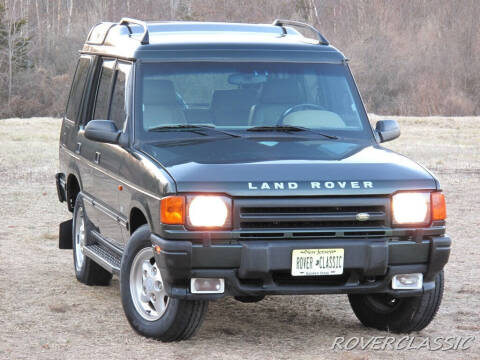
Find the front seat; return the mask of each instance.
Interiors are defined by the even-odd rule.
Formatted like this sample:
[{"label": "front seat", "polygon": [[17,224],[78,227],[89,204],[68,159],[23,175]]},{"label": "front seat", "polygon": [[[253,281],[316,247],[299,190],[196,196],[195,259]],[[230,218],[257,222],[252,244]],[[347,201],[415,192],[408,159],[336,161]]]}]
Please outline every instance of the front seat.
[{"label": "front seat", "polygon": [[184,108],[179,102],[173,83],[169,80],[157,79],[150,79],[144,79],[143,88],[143,126],[145,130],[156,127],[166,125],[173,125],[186,123]]},{"label": "front seat", "polygon": [[267,82],[263,85],[263,89],[260,96],[259,103],[251,107],[249,125],[254,126],[272,126],[277,125],[279,119],[285,110],[295,105],[300,104],[305,102],[305,95],[299,83],[294,79],[275,79]]},{"label": "front seat", "polygon": [[213,95],[210,110],[213,116],[215,125],[226,126],[244,126],[248,125],[250,109],[256,103],[256,94],[254,89],[234,89],[232,90],[216,90]]}]

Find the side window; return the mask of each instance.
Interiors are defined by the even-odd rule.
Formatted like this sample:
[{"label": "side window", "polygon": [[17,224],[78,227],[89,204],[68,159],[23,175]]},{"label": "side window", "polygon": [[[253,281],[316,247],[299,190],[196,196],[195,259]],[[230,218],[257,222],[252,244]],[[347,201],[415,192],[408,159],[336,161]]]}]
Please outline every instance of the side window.
[{"label": "side window", "polygon": [[115,122],[118,129],[123,130],[124,128],[127,115],[126,100],[126,85],[128,81],[130,73],[130,69],[131,65],[129,64],[119,62],[117,66],[116,78],[112,98],[109,119]]},{"label": "side window", "polygon": [[78,118],[77,118],[80,107],[87,77],[88,73],[89,66],[91,61],[89,57],[81,57],[78,62],[74,78],[72,82],[69,98],[67,103],[66,112],[66,118],[73,121],[77,122]]},{"label": "side window", "polygon": [[92,119],[100,119],[104,120],[108,118],[109,106],[111,91],[112,82],[114,70],[115,62],[114,60],[104,60],[102,66],[97,88],[94,111]]}]

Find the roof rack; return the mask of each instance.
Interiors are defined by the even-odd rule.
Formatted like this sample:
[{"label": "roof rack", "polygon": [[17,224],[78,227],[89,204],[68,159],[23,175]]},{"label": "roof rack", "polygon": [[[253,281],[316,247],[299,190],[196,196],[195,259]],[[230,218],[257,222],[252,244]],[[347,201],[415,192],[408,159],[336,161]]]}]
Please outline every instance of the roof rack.
[{"label": "roof rack", "polygon": [[131,29],[130,24],[141,25],[144,29],[144,31],[140,40],[141,44],[149,44],[149,34],[147,22],[139,20],[130,18],[122,18],[119,23],[119,25],[123,25],[127,26],[127,28],[130,34],[132,34],[133,33]]},{"label": "roof rack", "polygon": [[316,33],[319,41],[319,44],[324,45],[329,45],[329,43],[327,39],[314,27],[308,24],[297,21],[280,19],[275,19],[272,25],[281,27],[284,35],[288,34],[287,33],[287,30],[285,26],[288,25],[296,27],[303,28],[307,29]]},{"label": "roof rack", "polygon": [[86,43],[88,44],[97,45],[103,45],[107,35],[111,28],[116,25],[116,23],[108,22],[102,22],[92,27],[87,37]]},{"label": "roof rack", "polygon": [[90,31],[87,37],[87,43],[94,45],[103,45],[110,31],[114,26],[119,25],[119,26],[124,25],[126,26],[130,35],[134,34],[130,25],[134,24],[142,26],[144,30],[142,36],[140,40],[141,44],[149,44],[149,33],[147,23],[143,21],[129,18],[122,18],[119,23],[107,22],[103,22],[93,27]]}]

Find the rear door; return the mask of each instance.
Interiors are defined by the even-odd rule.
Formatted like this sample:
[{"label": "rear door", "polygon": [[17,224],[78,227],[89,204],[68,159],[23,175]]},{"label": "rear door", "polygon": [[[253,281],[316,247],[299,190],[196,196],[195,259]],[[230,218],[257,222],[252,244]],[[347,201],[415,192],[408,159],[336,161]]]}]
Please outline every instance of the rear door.
[{"label": "rear door", "polygon": [[[78,131],[83,119],[83,108],[82,104],[87,96],[88,89],[86,85],[89,80],[93,66],[93,58],[88,55],[82,55],[77,64],[75,73],[71,87],[65,113],[63,118],[60,136],[60,149],[59,156],[61,171],[65,174],[72,173],[76,174],[81,180],[80,171],[80,166],[76,160],[79,151],[77,137]],[[73,210],[72,204],[68,204],[72,209]]]}]

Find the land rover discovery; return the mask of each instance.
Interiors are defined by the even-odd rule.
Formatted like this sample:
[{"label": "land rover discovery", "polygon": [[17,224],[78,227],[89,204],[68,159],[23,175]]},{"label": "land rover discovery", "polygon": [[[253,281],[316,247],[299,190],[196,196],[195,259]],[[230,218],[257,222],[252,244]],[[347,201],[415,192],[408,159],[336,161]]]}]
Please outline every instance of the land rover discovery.
[{"label": "land rover discovery", "polygon": [[[124,18],[118,23],[101,23],[92,29],[80,53],[61,129],[59,155],[61,168],[56,176],[59,201],[65,202],[74,216],[60,225],[59,248],[73,248],[74,271],[78,281],[90,285],[109,285],[113,273],[120,277],[121,302],[129,323],[139,333],[165,342],[190,338],[200,326],[209,302],[229,295],[242,302],[256,302],[268,295],[347,294],[354,313],[365,326],[388,331],[407,333],[423,329],[430,323],[440,306],[444,281],[443,268],[449,258],[451,239],[445,234],[446,202],[437,178],[421,165],[380,145],[401,135],[396,120],[381,120],[372,128],[344,54],[329,44],[317,29],[299,22],[276,20],[272,25],[180,22],[146,22]],[[301,35],[309,31],[315,38]]]}]

